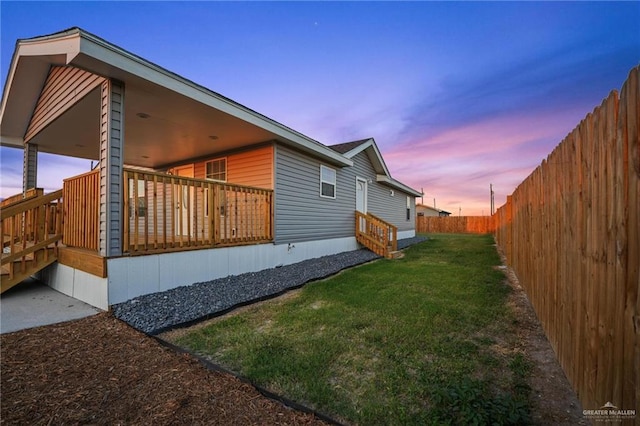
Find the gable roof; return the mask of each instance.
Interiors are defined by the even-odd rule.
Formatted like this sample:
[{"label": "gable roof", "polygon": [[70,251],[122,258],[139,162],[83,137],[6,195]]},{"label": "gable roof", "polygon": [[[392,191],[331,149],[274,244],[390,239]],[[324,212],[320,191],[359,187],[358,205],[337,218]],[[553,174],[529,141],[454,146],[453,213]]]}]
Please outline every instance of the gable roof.
[{"label": "gable roof", "polygon": [[[78,27],[74,27],[54,34],[18,40],[4,87],[0,109],[0,145],[22,147],[24,135],[36,103],[51,66],[71,66],[85,70],[97,75],[121,81],[128,89],[129,105],[134,103],[141,108],[158,109],[162,107],[161,99],[166,103],[163,120],[165,125],[171,121],[165,118],[171,114],[179,114],[184,110],[184,119],[188,120],[187,112],[192,113],[194,109],[199,117],[213,115],[220,125],[234,126],[242,132],[232,136],[238,139],[242,133],[259,139],[253,142],[276,140],[317,157],[331,164],[343,167],[352,165],[351,161],[315,140],[230,99],[140,57]],[[208,130],[203,128],[198,135],[198,144],[207,143],[207,138],[219,129]],[[126,110],[125,124],[135,121],[135,113],[147,113],[147,111],[130,111]],[[152,94],[158,99],[142,104],[143,94]],[[73,145],[81,142],[69,142],[68,152],[58,152],[64,155],[73,155]],[[172,152],[170,148],[156,154],[167,156]],[[159,129],[156,125],[157,137],[164,137]],[[175,108],[175,102],[179,102],[185,108]],[[44,152],[49,152],[46,145],[41,145]],[[153,132],[155,127],[149,125],[148,131]],[[161,164],[146,164],[151,167],[157,167]],[[51,149],[62,149],[51,144]],[[203,123],[215,120],[199,120]],[[199,147],[192,142],[194,149]],[[237,140],[236,146],[243,141]],[[146,165],[140,159],[139,164]],[[137,161],[128,161],[134,165]]]},{"label": "gable roof", "polygon": [[[124,110],[125,133],[128,137],[123,161],[128,164],[158,168],[187,159],[267,141],[277,141],[339,167],[353,166],[352,157],[365,150],[377,174],[377,182],[418,197],[421,193],[393,179],[373,138],[364,139],[328,147],[311,138],[211,90],[140,57],[78,27],[55,33],[17,41],[3,91],[0,106],[0,145],[22,148],[31,117],[51,68],[57,66],[74,67],[99,76],[119,81],[126,87],[127,106]],[[99,89],[95,89],[75,104],[70,110],[40,132],[32,140],[40,147],[38,151],[93,159],[98,158],[99,143],[86,147],[86,141],[99,132]]]},{"label": "gable roof", "polygon": [[330,148],[337,152],[344,154],[348,152],[369,141],[371,139],[369,138],[365,139],[364,139],[356,141],[338,144],[328,146]]},{"label": "gable roof", "polygon": [[329,147],[337,152],[341,152],[346,157],[351,159],[358,154],[364,151],[368,157],[377,174],[376,181],[392,188],[400,190],[416,197],[421,196],[421,193],[398,181],[393,179],[375,142],[374,137],[330,146]]}]

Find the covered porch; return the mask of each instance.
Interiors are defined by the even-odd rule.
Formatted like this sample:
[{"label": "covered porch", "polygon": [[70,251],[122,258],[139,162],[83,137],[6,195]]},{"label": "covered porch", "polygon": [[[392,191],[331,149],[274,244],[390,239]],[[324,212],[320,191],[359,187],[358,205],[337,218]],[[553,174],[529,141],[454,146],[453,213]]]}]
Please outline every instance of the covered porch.
[{"label": "covered porch", "polygon": [[[153,254],[199,249],[266,243],[273,241],[273,190],[221,183],[154,172],[145,172],[124,168],[122,221],[124,225],[123,240],[123,256]],[[48,265],[57,260],[64,264],[102,278],[107,276],[106,257],[99,254],[99,171],[96,170],[64,180],[63,189],[46,196],[39,190],[21,200],[11,200],[1,214],[3,234],[3,291],[40,268]]]}]

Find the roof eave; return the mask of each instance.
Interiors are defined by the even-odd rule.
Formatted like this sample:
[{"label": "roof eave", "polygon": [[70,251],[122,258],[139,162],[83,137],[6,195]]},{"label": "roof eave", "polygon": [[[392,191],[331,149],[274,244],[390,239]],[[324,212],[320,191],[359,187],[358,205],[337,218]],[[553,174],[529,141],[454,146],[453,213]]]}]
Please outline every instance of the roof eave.
[{"label": "roof eave", "polygon": [[[229,114],[262,128],[278,136],[281,142],[315,155],[334,165],[344,167],[354,165],[351,160],[308,137],[263,115],[161,67],[146,60],[81,29],[80,34],[82,38],[81,49],[82,54],[128,73],[168,88],[176,92]],[[80,54],[74,62],[81,62],[85,59]],[[81,66],[87,65],[82,62]]]},{"label": "roof eave", "polygon": [[388,176],[384,175],[377,175],[376,180],[377,182],[390,187],[404,192],[415,197],[422,196],[422,193]]}]

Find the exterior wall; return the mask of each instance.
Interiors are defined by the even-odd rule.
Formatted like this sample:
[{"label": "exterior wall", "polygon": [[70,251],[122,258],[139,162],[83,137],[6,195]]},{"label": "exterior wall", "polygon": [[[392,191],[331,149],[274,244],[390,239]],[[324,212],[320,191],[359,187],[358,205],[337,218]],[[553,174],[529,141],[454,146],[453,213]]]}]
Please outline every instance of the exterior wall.
[{"label": "exterior wall", "polygon": [[223,158],[227,158],[227,183],[270,189],[273,189],[273,164],[274,148],[272,144],[247,151],[225,155],[213,156],[209,159],[194,163],[194,178],[206,179],[206,162],[214,159]]},{"label": "exterior wall", "polygon": [[292,242],[306,241],[353,236],[355,224],[355,207],[356,177],[369,180],[368,187],[368,211],[397,226],[399,231],[415,231],[415,197],[410,197],[410,219],[406,220],[406,210],[407,194],[394,189],[391,196],[391,188],[376,182],[376,173],[366,153],[362,152],[352,158],[355,166],[339,169],[326,164],[326,166],[336,169],[336,199],[322,198],[319,193],[320,179],[320,161],[279,144],[276,148],[275,230],[275,240],[276,244]]},{"label": "exterior wall", "polygon": [[361,152],[352,159],[354,162],[354,167],[357,171],[359,177],[367,178],[373,180],[368,185],[368,201],[367,206],[369,212],[398,227],[398,232],[402,231],[415,230],[415,197],[409,196],[410,207],[409,220],[407,220],[407,194],[403,192],[378,183],[376,181],[376,173],[371,165],[365,152]]},{"label": "exterior wall", "polygon": [[39,98],[29,125],[25,135],[25,142],[27,142],[54,120],[70,108],[81,99],[102,83],[104,78],[80,69],[72,67],[66,67],[54,66],[51,69]]},{"label": "exterior wall", "polygon": [[124,257],[108,259],[108,296],[109,306],[146,294],[163,291],[178,287],[244,273],[258,271],[295,263],[305,260],[347,251],[357,250],[359,248],[354,236],[320,241],[296,243],[290,246],[286,244],[280,245],[266,244],[159,254],[155,255]]},{"label": "exterior wall", "polygon": [[[355,175],[352,170],[340,169],[281,145],[277,145],[275,166],[276,170],[275,205],[275,240],[276,244],[346,237],[353,237],[355,233]],[[336,170],[336,199],[320,197],[320,167],[321,163]]]}]

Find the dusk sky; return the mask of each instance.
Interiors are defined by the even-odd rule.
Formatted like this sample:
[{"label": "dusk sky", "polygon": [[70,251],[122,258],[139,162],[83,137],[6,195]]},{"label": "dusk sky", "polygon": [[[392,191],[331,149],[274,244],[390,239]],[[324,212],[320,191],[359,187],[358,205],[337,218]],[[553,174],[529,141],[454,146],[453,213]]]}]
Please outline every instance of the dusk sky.
[{"label": "dusk sky", "polygon": [[[326,145],[374,137],[394,178],[418,190],[424,188],[426,203],[459,215],[490,214],[489,184],[493,184],[497,208],[516,187],[593,108],[600,104],[612,89],[620,89],[630,70],[640,63],[640,2],[142,2],[0,2],[1,84],[3,88],[16,40],[53,33],[76,25],[106,40],[261,113]],[[47,191],[62,188],[62,179],[89,170],[90,161],[39,155],[38,185]],[[1,148],[1,198],[21,191],[22,150]]]}]

